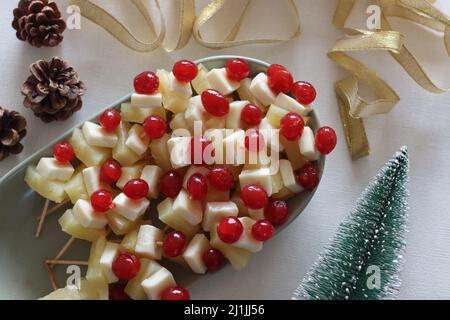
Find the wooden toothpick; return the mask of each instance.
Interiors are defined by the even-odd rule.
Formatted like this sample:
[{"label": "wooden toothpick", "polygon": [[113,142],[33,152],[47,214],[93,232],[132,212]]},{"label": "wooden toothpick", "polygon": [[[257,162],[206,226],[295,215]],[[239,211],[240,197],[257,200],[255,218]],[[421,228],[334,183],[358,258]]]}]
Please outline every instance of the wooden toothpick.
[{"label": "wooden toothpick", "polygon": [[73,265],[86,266],[88,265],[88,261],[70,260],[46,260],[46,263],[49,265]]},{"label": "wooden toothpick", "polygon": [[40,218],[35,236],[37,238],[39,238],[41,231],[43,227],[43,223],[44,223],[47,212],[49,205],[50,202],[47,198],[46,200],[43,209],[41,213]]},{"label": "wooden toothpick", "polygon": [[77,238],[71,237],[66,243],[53,260],[56,261],[60,260],[60,259],[66,252],[70,247],[76,239]]},{"label": "wooden toothpick", "polygon": [[49,278],[51,285],[53,289],[53,290],[57,290],[58,288],[56,281],[55,275],[51,267],[44,260],[44,265],[46,269],[49,276]]},{"label": "wooden toothpick", "polygon": [[[55,205],[47,211],[45,217],[47,217],[51,214],[56,212],[56,211],[69,203],[69,200],[66,200],[60,203]],[[37,220],[39,220],[43,217],[39,216],[38,215]]]}]

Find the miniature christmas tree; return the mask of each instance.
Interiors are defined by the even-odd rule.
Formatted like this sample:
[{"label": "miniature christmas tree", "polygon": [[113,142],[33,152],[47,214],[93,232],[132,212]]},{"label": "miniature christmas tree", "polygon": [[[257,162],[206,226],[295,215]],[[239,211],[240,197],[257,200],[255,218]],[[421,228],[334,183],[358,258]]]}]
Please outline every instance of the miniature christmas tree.
[{"label": "miniature christmas tree", "polygon": [[392,299],[396,297],[400,283],[399,275],[405,244],[406,221],[407,215],[407,186],[409,163],[407,148],[403,147],[380,171],[363,193],[350,215],[340,226],[335,237],[326,248],[296,291],[295,296],[308,299]]}]

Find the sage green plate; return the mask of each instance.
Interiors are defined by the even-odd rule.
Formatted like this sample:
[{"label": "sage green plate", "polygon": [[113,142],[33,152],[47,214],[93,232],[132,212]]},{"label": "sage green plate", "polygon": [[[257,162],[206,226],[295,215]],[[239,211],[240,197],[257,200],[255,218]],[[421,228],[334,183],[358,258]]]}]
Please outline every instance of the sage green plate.
[{"label": "sage green plate", "polygon": [[[72,128],[14,168],[0,180],[0,299],[35,299],[47,294],[51,291],[48,275],[43,264],[44,259],[52,259],[70,237],[61,231],[57,222],[60,213],[54,214],[47,218],[43,231],[39,239],[35,239],[35,234],[37,223],[36,218],[42,210],[45,200],[29,188],[23,180],[27,166],[38,162],[41,157],[51,155],[52,148],[57,142],[68,139],[72,132]],[[302,212],[313,196],[314,192],[310,193],[305,192],[289,200],[290,210],[290,215],[285,227],[290,223]],[[76,241],[66,258],[87,260],[89,248],[88,243],[84,241]],[[193,276],[188,272],[177,266],[170,266],[171,270],[175,270],[175,277],[181,285],[188,285],[193,281],[198,281],[205,277]],[[202,63],[209,69],[223,67],[227,59],[234,56],[215,56],[198,60],[197,63]],[[241,57],[249,62],[251,69],[251,76],[266,70],[269,64],[253,58]],[[60,286],[65,286],[65,280],[68,276],[65,272],[65,267],[55,267],[58,282]],[[319,126],[317,114],[315,109],[312,113],[312,128],[316,130]],[[129,95],[107,107],[120,107],[121,103],[129,101]],[[326,161],[322,156],[318,164],[322,172]],[[101,113],[97,113],[90,120],[95,121]],[[278,228],[278,232],[283,228]],[[65,210],[61,209],[61,213]]]}]

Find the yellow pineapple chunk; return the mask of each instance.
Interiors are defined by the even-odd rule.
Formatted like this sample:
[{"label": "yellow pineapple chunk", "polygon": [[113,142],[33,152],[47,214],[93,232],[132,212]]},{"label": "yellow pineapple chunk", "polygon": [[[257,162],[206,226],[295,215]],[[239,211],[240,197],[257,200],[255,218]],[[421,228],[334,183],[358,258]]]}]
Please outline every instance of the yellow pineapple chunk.
[{"label": "yellow pineapple chunk", "polygon": [[170,138],[169,134],[165,134],[162,138],[151,141],[150,146],[151,154],[154,159],[156,163],[163,171],[167,171],[172,170],[172,165],[171,167],[169,148],[168,150],[167,142]]},{"label": "yellow pineapple chunk", "polygon": [[163,96],[163,105],[165,109],[170,111],[176,114],[184,112],[187,108],[189,103],[189,99],[181,96],[175,93],[172,92]]},{"label": "yellow pineapple chunk", "polygon": [[162,268],[157,262],[147,259],[141,259],[140,261],[141,263],[140,270],[136,276],[128,282],[125,288],[125,292],[131,299],[136,300],[147,300],[147,296],[141,284],[145,280],[158,271]]},{"label": "yellow pineapple chunk", "polygon": [[65,184],[63,182],[46,180],[37,172],[35,166],[29,166],[26,171],[25,177],[24,179],[28,186],[39,194],[43,197],[49,200],[54,202],[59,203],[63,202],[66,198],[66,193],[64,189]]},{"label": "yellow pineapple chunk", "polygon": [[163,96],[168,94],[169,90],[169,72],[163,69],[158,69],[156,72],[157,77],[158,75],[159,81],[159,86],[158,91],[160,91],[161,92]]},{"label": "yellow pineapple chunk", "polygon": [[126,235],[131,230],[139,223],[139,219],[135,221],[131,221],[127,219],[121,215],[112,210],[111,210],[107,212],[106,217],[108,221],[109,225],[114,233],[114,234],[119,235]]},{"label": "yellow pineapple chunk", "polygon": [[276,193],[278,192],[284,187],[282,177],[280,172],[278,169],[277,173],[273,174],[271,177],[272,189],[272,193]]},{"label": "yellow pineapple chunk", "polygon": [[134,228],[134,229],[128,232],[124,237],[121,242],[121,246],[130,252],[134,252],[138,234],[139,229],[138,228]]},{"label": "yellow pineapple chunk", "polygon": [[283,187],[276,193],[272,194],[272,196],[270,196],[274,199],[281,200],[286,200],[294,196],[295,194],[291,192],[288,188],[284,187]]},{"label": "yellow pineapple chunk", "polygon": [[166,110],[162,107],[145,108],[139,107],[134,106],[129,103],[123,103],[121,106],[121,115],[122,121],[125,121],[135,123],[143,123],[148,116],[153,115],[158,115],[165,119],[166,119]]},{"label": "yellow pineapple chunk", "polygon": [[116,187],[120,189],[124,189],[123,188],[128,181],[132,179],[136,179],[140,177],[144,165],[142,162],[138,162],[138,163],[132,166],[122,167],[122,171],[121,175],[119,179],[116,183]]},{"label": "yellow pineapple chunk", "polygon": [[70,198],[72,204],[75,204],[77,200],[82,199],[89,200],[89,196],[84,183],[82,171],[85,167],[84,165],[81,165],[76,168],[75,172],[70,180],[66,183],[65,187],[65,191],[69,197],[69,200]]},{"label": "yellow pineapple chunk", "polygon": [[75,156],[88,167],[93,166],[101,165],[102,164],[111,157],[111,150],[107,148],[95,147],[88,144],[84,137],[82,132],[79,128],[75,128],[69,142],[72,146],[74,150]]},{"label": "yellow pineapple chunk", "polygon": [[216,228],[211,228],[210,236],[211,236],[210,242],[212,247],[218,249],[228,260],[235,270],[239,270],[243,268],[248,264],[250,257],[250,252],[246,250],[229,245],[225,243],[218,237]]},{"label": "yellow pineapple chunk", "polygon": [[183,217],[179,215],[174,213],[172,209],[173,205],[173,199],[167,197],[165,200],[158,204],[157,208],[158,214],[159,219],[164,223],[176,230],[183,232],[188,237],[193,235],[197,233],[200,229],[199,225],[194,226],[188,223]]},{"label": "yellow pineapple chunk", "polygon": [[146,154],[140,155],[136,154],[136,153],[126,146],[125,142],[128,137],[128,132],[130,128],[130,124],[124,121],[122,121],[117,129],[118,141],[115,147],[113,148],[112,153],[113,158],[119,162],[123,166],[130,166],[132,165],[142,158]]},{"label": "yellow pineapple chunk", "polygon": [[283,117],[290,112],[277,106],[273,104],[269,107],[267,114],[266,115],[266,116],[270,124],[275,128],[280,128],[280,122]]},{"label": "yellow pineapple chunk", "polygon": [[87,228],[81,225],[76,219],[73,214],[72,209],[68,209],[59,219],[58,221],[60,225],[62,230],[68,234],[76,238],[93,242],[100,237],[105,235],[105,231],[103,229],[99,229]]},{"label": "yellow pineapple chunk", "polygon": [[207,79],[208,70],[203,64],[199,64],[198,67],[198,73],[195,79],[191,81],[192,86],[197,94],[201,95],[203,91],[207,90],[210,86]]},{"label": "yellow pineapple chunk", "polygon": [[86,279],[81,279],[80,282],[80,286],[79,293],[80,295],[82,300],[95,300],[99,299],[99,293],[98,288],[97,288],[90,282]]},{"label": "yellow pineapple chunk", "polygon": [[79,291],[78,288],[74,287],[66,287],[64,288],[60,288],[41,298],[38,300],[82,300],[82,296]]},{"label": "yellow pineapple chunk", "polygon": [[106,236],[102,236],[98,238],[94,241],[91,246],[90,253],[88,261],[88,266],[86,274],[86,278],[90,283],[97,291],[101,291],[105,286],[108,283],[105,277],[105,273],[102,266],[100,264],[100,259],[104,249],[106,245]]}]

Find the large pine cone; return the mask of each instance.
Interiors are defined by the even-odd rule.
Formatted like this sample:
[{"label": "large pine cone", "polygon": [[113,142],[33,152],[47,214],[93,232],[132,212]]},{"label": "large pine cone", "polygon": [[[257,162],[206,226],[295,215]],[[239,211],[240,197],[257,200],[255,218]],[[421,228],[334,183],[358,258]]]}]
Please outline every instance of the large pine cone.
[{"label": "large pine cone", "polygon": [[31,109],[37,117],[41,118],[45,122],[50,122],[54,120],[65,120],[70,117],[73,113],[81,109],[82,105],[82,101],[81,96],[85,93],[86,89],[84,83],[80,81],[78,73],[66,62],[59,57],[53,57],[50,62],[42,60],[38,61],[30,65],[30,71],[32,75],[28,77],[27,81],[23,84],[21,92],[25,97],[24,102],[24,106]]},{"label": "large pine cone", "polygon": [[11,111],[4,109],[0,107],[0,160],[2,160],[10,154],[18,154],[23,150],[23,146],[20,142],[26,134],[26,126],[27,124],[25,118],[15,111]]},{"label": "large pine cone", "polygon": [[51,47],[57,46],[63,39],[62,33],[66,30],[66,24],[61,15],[56,3],[48,0],[20,0],[17,8],[15,8],[13,12],[14,18],[12,24],[13,28],[17,31],[16,34],[17,38],[23,41],[27,41],[32,45],[36,47],[40,47],[44,46]]}]

